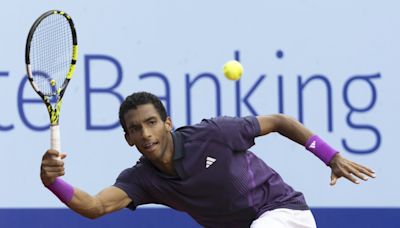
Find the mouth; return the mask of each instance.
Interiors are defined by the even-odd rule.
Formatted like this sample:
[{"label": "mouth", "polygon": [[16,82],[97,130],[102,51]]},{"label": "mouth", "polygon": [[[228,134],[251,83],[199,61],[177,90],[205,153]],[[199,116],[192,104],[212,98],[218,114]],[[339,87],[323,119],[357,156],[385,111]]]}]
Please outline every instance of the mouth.
[{"label": "mouth", "polygon": [[144,147],[142,148],[148,151],[150,151],[154,150],[158,143],[159,142],[146,142],[148,143],[144,143],[142,147]]}]

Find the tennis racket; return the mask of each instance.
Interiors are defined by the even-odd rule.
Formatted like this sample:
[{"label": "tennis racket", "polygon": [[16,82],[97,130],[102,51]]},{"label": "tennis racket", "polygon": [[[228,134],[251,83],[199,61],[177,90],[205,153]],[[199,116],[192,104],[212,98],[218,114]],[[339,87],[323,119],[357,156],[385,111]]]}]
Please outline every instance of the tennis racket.
[{"label": "tennis racket", "polygon": [[70,16],[62,11],[52,10],[44,13],[35,21],[30,30],[27,39],[25,53],[25,58],[27,74],[30,83],[35,91],[42,99],[47,108],[50,119],[51,148],[61,152],[59,122],[59,116],[62,99],[71,78],[74,72],[77,59],[77,38],[74,24]]}]

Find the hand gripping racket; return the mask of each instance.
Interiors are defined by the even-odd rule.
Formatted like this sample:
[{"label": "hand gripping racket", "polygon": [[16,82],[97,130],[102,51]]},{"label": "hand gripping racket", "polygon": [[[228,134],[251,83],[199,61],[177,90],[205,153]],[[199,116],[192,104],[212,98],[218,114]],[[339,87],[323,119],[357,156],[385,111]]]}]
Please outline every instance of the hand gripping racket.
[{"label": "hand gripping racket", "polygon": [[62,99],[69,82],[72,77],[77,59],[77,39],[74,24],[70,16],[63,11],[51,10],[43,14],[35,21],[30,30],[27,39],[25,53],[25,58],[27,74],[31,85],[36,92],[42,99],[47,108],[50,119],[51,141],[51,149],[61,151],[60,141],[59,120],[59,116]]}]

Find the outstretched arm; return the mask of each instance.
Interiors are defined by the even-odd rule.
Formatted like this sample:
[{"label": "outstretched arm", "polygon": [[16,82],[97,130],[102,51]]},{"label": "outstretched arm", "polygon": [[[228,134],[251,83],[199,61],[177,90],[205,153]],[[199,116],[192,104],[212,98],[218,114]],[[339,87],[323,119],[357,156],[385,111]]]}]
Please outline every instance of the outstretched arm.
[{"label": "outstretched arm", "polygon": [[66,205],[70,208],[83,216],[94,219],[106,214],[119,210],[126,207],[131,201],[130,199],[124,191],[116,187],[112,186],[104,189],[96,195],[92,196],[85,192],[77,188],[74,188],[74,195],[71,201]]},{"label": "outstretched arm", "polygon": [[[64,164],[63,160],[66,156],[65,154],[61,154],[57,151],[53,150],[49,150],[43,155],[41,166],[41,179],[44,185],[48,188],[70,208],[83,216],[93,219],[112,212],[126,207],[132,201],[124,191],[116,187],[109,187],[104,189],[96,195],[92,196],[85,192],[68,184],[60,179],[59,177],[64,175]],[[62,159],[54,159],[59,156]]]},{"label": "outstretched arm", "polygon": [[[314,135],[313,133],[297,120],[287,115],[281,114],[274,114],[276,115],[260,116],[256,116],[260,126],[260,136],[265,135],[272,132],[277,132],[280,134],[301,145],[306,146],[307,141]],[[369,178],[367,176],[371,177],[375,177],[374,173],[371,169],[348,160],[344,158],[337,152],[326,164],[331,167],[332,171],[331,176],[331,180],[330,184],[335,186],[337,179],[342,177],[346,178],[354,183],[359,184],[359,180],[355,176],[363,180],[367,180]]]},{"label": "outstretched arm", "polygon": [[298,121],[291,117],[287,115],[281,114],[273,114],[275,115],[260,116],[256,116],[260,126],[260,136],[268,134],[272,132],[277,132],[282,135],[299,144],[305,146],[306,142],[313,134],[310,130],[306,128]]}]

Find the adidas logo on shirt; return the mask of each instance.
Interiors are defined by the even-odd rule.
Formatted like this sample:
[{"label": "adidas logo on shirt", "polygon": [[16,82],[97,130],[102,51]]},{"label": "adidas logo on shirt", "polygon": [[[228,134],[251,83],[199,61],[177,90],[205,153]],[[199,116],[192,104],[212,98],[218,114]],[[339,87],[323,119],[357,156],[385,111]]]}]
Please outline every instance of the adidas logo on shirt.
[{"label": "adidas logo on shirt", "polygon": [[310,144],[309,148],[311,148],[315,149],[316,147],[316,141],[314,141]]},{"label": "adidas logo on shirt", "polygon": [[217,160],[215,158],[207,156],[206,161],[206,168],[208,168]]}]

